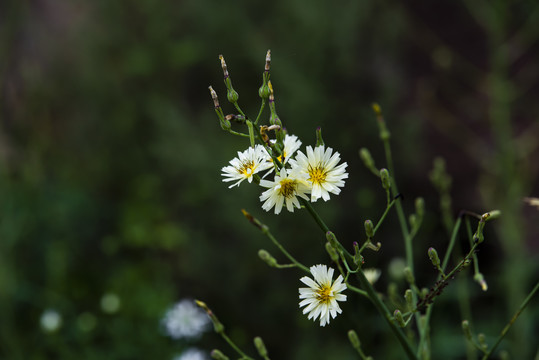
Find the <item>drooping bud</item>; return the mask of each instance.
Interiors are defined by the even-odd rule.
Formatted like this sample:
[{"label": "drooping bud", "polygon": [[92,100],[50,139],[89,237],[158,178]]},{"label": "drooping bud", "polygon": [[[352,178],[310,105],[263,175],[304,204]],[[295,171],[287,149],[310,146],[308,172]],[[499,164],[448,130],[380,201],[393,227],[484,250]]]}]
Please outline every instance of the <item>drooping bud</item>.
[{"label": "drooping bud", "polygon": [[210,318],[213,324],[215,332],[221,334],[224,332],[224,325],[220,322],[216,316],[212,311],[204,302],[195,299],[195,303],[205,311]]},{"label": "drooping bud", "polygon": [[374,228],[373,224],[371,220],[366,220],[364,223],[365,232],[368,239],[370,239],[374,237]]},{"label": "drooping bud", "polygon": [[360,350],[360,348],[361,344],[358,336],[355,330],[349,330],[348,333],[348,338],[351,344],[356,350]]},{"label": "drooping bud", "polygon": [[483,274],[482,274],[478,272],[474,276],[474,281],[475,281],[481,285],[482,291],[486,291],[488,290],[488,286],[485,279],[484,278]]},{"label": "drooping bud", "polygon": [[382,184],[383,187],[386,191],[390,189],[391,183],[389,173],[387,169],[383,168],[380,171],[380,176]]},{"label": "drooping bud", "polygon": [[255,337],[254,340],[254,344],[258,352],[261,357],[266,358],[268,355],[268,353],[264,343],[261,337]]},{"label": "drooping bud", "polygon": [[396,323],[402,328],[403,328],[407,325],[406,324],[404,320],[403,316],[400,310],[396,309],[394,312],[394,318]]},{"label": "drooping bud", "polygon": [[211,359],[220,360],[229,360],[229,357],[228,357],[221,352],[220,350],[216,349],[215,349],[211,351],[210,356],[213,358]]},{"label": "drooping bud", "polygon": [[258,253],[259,258],[271,267],[277,267],[278,264],[276,260],[270,253],[263,249],[260,249]]}]

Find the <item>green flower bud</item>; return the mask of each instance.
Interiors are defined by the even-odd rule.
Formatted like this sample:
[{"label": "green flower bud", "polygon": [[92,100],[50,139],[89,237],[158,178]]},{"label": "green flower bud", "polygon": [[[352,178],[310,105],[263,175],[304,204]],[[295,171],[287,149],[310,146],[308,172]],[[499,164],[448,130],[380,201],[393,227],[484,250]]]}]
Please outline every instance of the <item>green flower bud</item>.
[{"label": "green flower bud", "polygon": [[383,168],[380,170],[380,174],[382,185],[385,190],[389,190],[391,183],[389,173],[387,169]]},{"label": "green flower bud", "polygon": [[479,273],[476,273],[474,276],[474,281],[475,281],[480,284],[481,287],[483,291],[487,291],[488,290],[488,286],[484,278],[483,274]]},{"label": "green flower bud", "polygon": [[501,215],[501,211],[499,210],[493,210],[482,215],[482,220],[485,221],[489,221],[500,217]]},{"label": "green flower bud", "polygon": [[339,261],[339,255],[333,246],[328,242],[326,242],[325,247],[327,252],[332,260],[332,261],[337,262]]},{"label": "green flower bud", "polygon": [[366,220],[364,223],[365,232],[368,239],[369,237],[369,239],[373,238],[374,234],[374,228],[373,224],[371,220]]},{"label": "green flower bud", "polygon": [[258,91],[259,95],[262,99],[268,99],[270,95],[270,91],[269,86],[265,83],[262,85],[261,85]]},{"label": "green flower bud", "polygon": [[229,357],[228,357],[221,352],[220,350],[216,349],[215,349],[211,351],[210,356],[213,358],[211,359],[220,360],[229,360]]},{"label": "green flower bud", "polygon": [[340,248],[340,244],[337,239],[333,232],[329,231],[326,234],[326,238],[329,243],[334,247],[332,248],[338,249]]},{"label": "green flower bud", "polygon": [[428,250],[428,254],[429,258],[434,266],[438,269],[440,266],[440,260],[438,256],[437,251],[432,247],[431,246]]},{"label": "green flower bud", "polygon": [[266,250],[262,249],[258,251],[258,254],[259,258],[271,267],[277,267],[277,263],[278,264],[275,258],[270,255]]},{"label": "green flower bud", "polygon": [[412,229],[416,229],[415,228],[417,224],[417,216],[416,214],[412,214],[409,216],[409,220],[410,226]]},{"label": "green flower bud", "polygon": [[410,284],[415,284],[415,279],[413,274],[410,268],[411,267],[405,267],[404,270],[404,274],[406,281]]},{"label": "green flower bud", "polygon": [[316,132],[316,146],[323,146],[324,144],[323,137],[322,139],[321,127],[317,127]]},{"label": "green flower bud", "polygon": [[239,98],[239,94],[231,86],[229,90],[228,88],[227,94],[227,98],[229,102],[233,103],[237,103],[237,102]]},{"label": "green flower bud", "polygon": [[359,350],[361,345],[359,338],[355,330],[349,330],[348,332],[348,336],[349,340],[353,347],[357,350]]},{"label": "green flower bud", "polygon": [[405,292],[404,296],[407,306],[408,310],[411,311],[414,309],[413,293],[411,289],[407,289]]},{"label": "green flower bud", "polygon": [[477,337],[478,337],[478,341],[483,350],[487,350],[488,348],[488,346],[486,342],[486,338],[485,334],[481,333],[479,333]]},{"label": "green flower bud", "polygon": [[472,341],[472,336],[468,320],[463,320],[462,323],[462,329],[466,338],[470,341]]},{"label": "green flower bud", "polygon": [[423,218],[425,209],[425,202],[423,198],[422,197],[418,197],[415,201],[415,205],[416,213],[419,218]]},{"label": "green flower bud", "polygon": [[394,318],[397,324],[402,328],[403,328],[407,325],[406,324],[404,320],[403,316],[400,310],[396,309],[394,312]]},{"label": "green flower bud", "polygon": [[266,358],[268,354],[267,350],[263,341],[261,337],[255,337],[254,340],[254,344],[258,352],[261,357]]},{"label": "green flower bud", "polygon": [[365,166],[368,168],[374,167],[374,161],[368,149],[364,148],[361,148],[359,151],[359,155]]}]

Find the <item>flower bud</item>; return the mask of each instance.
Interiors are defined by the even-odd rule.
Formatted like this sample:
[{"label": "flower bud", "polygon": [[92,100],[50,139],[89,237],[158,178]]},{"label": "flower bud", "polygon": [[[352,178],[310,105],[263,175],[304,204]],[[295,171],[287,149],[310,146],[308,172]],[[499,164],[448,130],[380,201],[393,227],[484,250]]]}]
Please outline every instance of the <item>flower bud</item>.
[{"label": "flower bud", "polygon": [[332,260],[332,261],[337,262],[339,261],[339,255],[334,247],[328,242],[326,242],[325,247],[327,252]]},{"label": "flower bud", "polygon": [[268,85],[266,84],[262,84],[259,89],[258,91],[259,95],[262,99],[268,99],[270,95],[270,90]]},{"label": "flower bud", "polygon": [[239,98],[239,94],[231,87],[230,88],[227,92],[227,98],[229,102],[233,103],[237,103],[237,102]]},{"label": "flower bud", "polygon": [[415,214],[411,214],[409,217],[410,228],[415,229],[417,224],[418,224],[417,219],[417,215]]},{"label": "flower bud", "polygon": [[405,292],[404,296],[407,306],[408,310],[411,311],[414,309],[413,293],[411,289],[407,289]]},{"label": "flower bud", "polygon": [[415,201],[415,208],[417,216],[421,219],[422,217],[423,219],[425,208],[425,202],[423,198],[422,197],[418,197]]},{"label": "flower bud", "polygon": [[383,168],[380,171],[380,176],[383,188],[386,190],[389,190],[390,186],[391,186],[390,181],[389,173],[387,169]]},{"label": "flower bud", "polygon": [[404,274],[406,281],[410,284],[415,284],[415,279],[413,274],[410,268],[408,266],[404,268]]},{"label": "flower bud", "polygon": [[463,320],[462,323],[462,329],[466,338],[470,341],[472,341],[472,336],[468,320]]},{"label": "flower bud", "polygon": [[354,256],[353,260],[355,265],[358,267],[362,266],[364,262],[364,259],[360,252],[360,248],[358,242],[354,241],[353,244],[354,252]]},{"label": "flower bud", "polygon": [[271,254],[265,250],[264,249],[260,249],[258,253],[259,258],[271,267],[277,267],[278,264],[275,258],[271,256]]},{"label": "flower bud", "polygon": [[213,358],[211,359],[220,360],[228,360],[230,359],[219,350],[217,349],[215,349],[211,351],[210,356]]},{"label": "flower bud", "polygon": [[501,211],[499,210],[492,210],[482,215],[482,217],[481,217],[483,221],[489,221],[500,217],[501,215]]},{"label": "flower bud", "polygon": [[488,346],[486,342],[486,337],[484,333],[479,333],[477,337],[480,345],[483,350],[487,350],[488,348]]},{"label": "flower bud", "polygon": [[440,260],[438,256],[437,251],[432,247],[431,246],[428,250],[428,254],[429,258],[434,266],[438,269],[440,266]]},{"label": "flower bud", "polygon": [[326,234],[326,238],[331,245],[334,249],[338,249],[340,248],[340,244],[337,239],[333,232],[329,231]]},{"label": "flower bud", "polygon": [[224,331],[224,325],[220,322],[216,316],[212,311],[204,302],[195,299],[195,303],[205,311],[210,318],[214,326],[214,331],[217,333],[222,334]]},{"label": "flower bud", "polygon": [[374,161],[368,149],[364,148],[361,148],[359,151],[359,155],[365,166],[370,169],[374,167],[375,166]]},{"label": "flower bud", "polygon": [[356,350],[359,350],[361,345],[359,338],[355,330],[349,330],[348,333],[348,337],[351,344]]},{"label": "flower bud", "polygon": [[374,228],[373,224],[371,220],[366,220],[364,223],[365,232],[368,239],[369,237],[369,239],[373,238],[374,234]]},{"label": "flower bud", "polygon": [[267,350],[263,341],[261,337],[255,337],[254,340],[254,344],[258,352],[261,357],[266,358],[268,354]]},{"label": "flower bud", "polygon": [[404,328],[406,325],[402,314],[400,310],[396,309],[394,312],[394,318],[396,322],[400,327]]},{"label": "flower bud", "polygon": [[324,143],[321,132],[321,127],[317,127],[316,132],[316,147],[325,145],[324,144]]},{"label": "flower bud", "polygon": [[474,276],[474,280],[479,283],[482,289],[482,291],[486,291],[488,290],[488,286],[485,280],[483,275],[480,273],[476,273]]}]

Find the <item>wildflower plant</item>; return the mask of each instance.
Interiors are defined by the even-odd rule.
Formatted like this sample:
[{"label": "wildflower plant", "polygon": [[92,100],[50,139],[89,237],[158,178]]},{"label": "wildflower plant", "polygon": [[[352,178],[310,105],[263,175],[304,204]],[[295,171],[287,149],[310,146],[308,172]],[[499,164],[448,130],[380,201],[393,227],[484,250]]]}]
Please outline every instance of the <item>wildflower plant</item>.
[{"label": "wildflower plant", "polygon": [[[494,210],[479,214],[462,210],[455,220],[452,216],[448,198],[450,180],[439,160],[431,175],[431,180],[440,193],[444,222],[450,234],[448,244],[441,259],[433,246],[423,252],[432,264],[437,277],[435,283],[422,288],[415,281],[413,240],[420,230],[425,213],[425,202],[421,197],[415,200],[415,211],[407,217],[401,204],[402,198],[395,179],[390,141],[391,137],[379,105],[374,104],[373,108],[385,154],[386,167],[379,169],[369,151],[365,148],[359,149],[359,156],[368,170],[379,179],[386,198],[386,208],[376,221],[364,220],[365,238],[363,242],[340,240],[319,215],[312,205],[320,199],[327,201],[339,195],[348,178],[347,165],[337,150],[324,143],[320,127],[316,129],[316,142],[302,149],[303,142],[296,136],[288,133],[281,118],[277,115],[273,85],[270,79],[271,54],[268,49],[261,85],[258,91],[262,103],[255,119],[247,116],[238,103],[239,95],[233,86],[224,57],[220,55],[228,101],[233,105],[234,113],[225,115],[215,90],[209,87],[214,106],[221,128],[228,133],[246,139],[246,145],[221,171],[223,183],[233,182],[231,186],[260,186],[261,208],[278,216],[282,211],[307,211],[325,236],[325,248],[328,264],[305,265],[290,253],[275,237],[266,225],[246,211],[242,211],[247,220],[261,231],[289,260],[289,264],[280,264],[268,251],[261,249],[258,255],[268,266],[279,269],[296,269],[306,274],[298,278],[299,286],[299,307],[308,320],[318,321],[323,328],[339,314],[345,314],[340,304],[348,301],[350,293],[355,293],[371,301],[401,346],[402,358],[415,359],[438,358],[430,345],[430,324],[432,309],[437,299],[454,280],[456,275],[468,268],[473,268],[473,278],[484,292],[488,290],[487,282],[479,269],[477,250],[485,240],[484,231],[486,223],[500,216],[500,211]],[[393,209],[397,214],[404,244],[404,267],[400,271],[408,286],[403,295],[399,295],[395,288],[389,287],[387,296],[380,295],[372,285],[383,275],[380,269],[363,268],[366,257],[377,256],[383,241],[376,235]],[[462,321],[464,336],[484,360],[491,356],[511,326],[539,288],[539,282],[531,291],[506,327],[491,346],[486,343],[484,334],[473,336],[468,319]],[[227,334],[224,326],[205,302],[197,300],[197,305],[203,309],[212,321],[214,328],[242,359],[253,359],[237,346]],[[469,240],[469,249],[455,261],[454,249],[463,223]],[[355,330],[351,329],[347,334],[351,345],[361,359],[368,359]],[[260,358],[268,360],[269,355],[262,339],[256,336],[254,344]],[[212,359],[230,359],[221,350],[212,350]],[[265,124],[262,114],[269,107],[269,121]],[[475,221],[477,230],[472,230]]]}]

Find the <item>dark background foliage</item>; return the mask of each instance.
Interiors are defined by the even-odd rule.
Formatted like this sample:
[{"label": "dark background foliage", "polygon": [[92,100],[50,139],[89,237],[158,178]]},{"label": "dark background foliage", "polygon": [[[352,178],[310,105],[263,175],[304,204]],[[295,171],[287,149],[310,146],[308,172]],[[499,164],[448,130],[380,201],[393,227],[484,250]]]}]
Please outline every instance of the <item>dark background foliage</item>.
[{"label": "dark background foliage", "polygon": [[[429,288],[437,277],[425,253],[430,245],[443,253],[449,239],[440,217],[438,195],[428,178],[434,157],[442,156],[452,177],[453,217],[463,208],[480,213],[499,208],[504,216],[488,227],[478,256],[490,290],[482,293],[467,270],[462,285],[448,286],[434,312],[432,331],[433,358],[466,358],[466,344],[460,329],[461,317],[457,297],[469,292],[475,332],[484,332],[491,344],[537,280],[539,210],[523,203],[525,196],[538,196],[539,77],[539,6],[533,1],[302,1],[128,0],[9,1],[0,3],[0,358],[5,359],[169,359],[189,344],[166,337],[158,326],[166,309],[183,297],[205,299],[226,325],[231,337],[252,355],[251,338],[262,335],[273,359],[355,359],[345,335],[349,328],[358,330],[365,352],[379,358],[399,358],[398,345],[369,302],[350,293],[342,315],[324,329],[306,319],[297,309],[300,272],[270,269],[255,256],[259,248],[266,248],[282,261],[275,248],[240,215],[243,207],[268,224],[277,238],[304,264],[330,263],[322,246],[325,238],[305,211],[275,216],[260,209],[259,190],[245,185],[229,190],[221,180],[220,168],[248,144],[220,130],[207,87],[213,84],[227,113],[234,110],[226,101],[218,55],[225,55],[242,107],[254,117],[259,105],[258,92],[266,49],[273,50],[272,75],[279,115],[290,132],[312,145],[315,127],[322,126],[326,143],[336,149],[349,164],[350,177],[340,196],[315,206],[346,246],[364,239],[362,224],[366,218],[377,219],[386,204],[379,181],[362,166],[357,149],[368,147],[379,166],[386,166],[371,103],[381,103],[391,133],[397,179],[406,211],[413,211],[413,198],[424,196],[429,214],[414,244],[418,283]],[[536,351],[538,308],[535,298],[501,345],[516,359],[530,358]],[[392,213],[378,235],[383,250],[368,254],[367,264],[384,270],[376,289],[383,292],[389,283],[387,267],[392,258],[404,255],[396,214]],[[58,309],[64,325],[53,335],[42,332],[38,320],[47,308]],[[98,306],[102,295],[113,292],[122,300],[117,314],[104,314]],[[217,347],[232,353],[218,336],[208,333],[195,345],[208,350]]]}]

